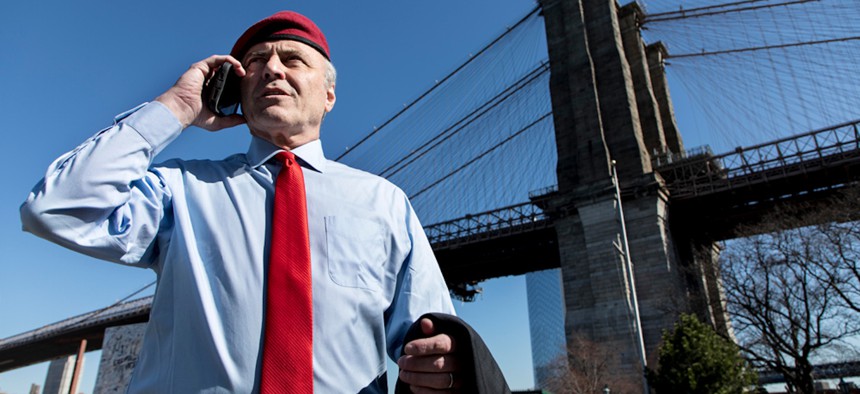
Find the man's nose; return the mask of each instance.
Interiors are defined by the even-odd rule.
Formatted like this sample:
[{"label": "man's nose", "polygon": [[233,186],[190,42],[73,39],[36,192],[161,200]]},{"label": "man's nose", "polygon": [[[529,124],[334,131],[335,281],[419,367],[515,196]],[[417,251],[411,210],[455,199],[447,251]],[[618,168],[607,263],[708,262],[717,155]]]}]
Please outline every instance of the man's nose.
[{"label": "man's nose", "polygon": [[265,63],[264,76],[266,80],[284,79],[286,75],[284,70],[284,66],[281,62],[278,56],[271,56],[269,60]]}]

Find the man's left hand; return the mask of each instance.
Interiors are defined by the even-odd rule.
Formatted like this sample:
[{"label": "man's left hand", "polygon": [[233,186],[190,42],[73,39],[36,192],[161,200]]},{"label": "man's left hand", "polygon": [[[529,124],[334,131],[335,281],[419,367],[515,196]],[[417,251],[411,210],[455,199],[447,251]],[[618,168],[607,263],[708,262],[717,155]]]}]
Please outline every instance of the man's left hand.
[{"label": "man's left hand", "polygon": [[400,357],[397,363],[400,369],[399,377],[404,383],[408,384],[413,393],[435,393],[452,392],[459,387],[458,376],[459,365],[455,353],[455,344],[452,338],[445,334],[436,334],[433,322],[429,319],[425,318],[420,321],[422,331],[427,337],[411,341],[404,346],[404,355]]}]

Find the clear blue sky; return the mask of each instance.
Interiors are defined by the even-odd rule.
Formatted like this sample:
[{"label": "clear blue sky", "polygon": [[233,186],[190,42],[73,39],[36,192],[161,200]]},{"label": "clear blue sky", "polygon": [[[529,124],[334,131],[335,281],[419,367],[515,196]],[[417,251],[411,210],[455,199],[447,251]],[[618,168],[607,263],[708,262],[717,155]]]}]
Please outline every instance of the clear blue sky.
[{"label": "clear blue sky", "polygon": [[[52,161],[110,123],[114,115],[161,94],[192,63],[215,53],[228,53],[236,37],[251,23],[287,7],[305,14],[317,22],[328,37],[334,63],[338,69],[337,106],[324,125],[322,138],[325,149],[332,153],[353,142],[450,71],[535,6],[532,0],[389,2],[347,2],[325,1],[286,2],[168,1],[122,2],[101,0],[82,2],[50,0],[42,2],[9,1],[0,6],[0,48],[4,48],[0,100],[4,115],[2,168],[6,169],[0,203],[0,339],[108,305],[154,280],[152,272],[102,262],[70,252],[21,231],[18,207]],[[457,305],[458,311],[485,336],[515,390],[532,387],[524,278],[506,278],[484,283],[484,296],[472,305]],[[191,128],[158,158],[219,158],[247,149],[247,130],[241,127],[213,134]],[[27,393],[31,383],[44,384],[46,363],[0,374],[0,392]],[[81,391],[91,393],[99,355],[91,353],[87,358]]]}]

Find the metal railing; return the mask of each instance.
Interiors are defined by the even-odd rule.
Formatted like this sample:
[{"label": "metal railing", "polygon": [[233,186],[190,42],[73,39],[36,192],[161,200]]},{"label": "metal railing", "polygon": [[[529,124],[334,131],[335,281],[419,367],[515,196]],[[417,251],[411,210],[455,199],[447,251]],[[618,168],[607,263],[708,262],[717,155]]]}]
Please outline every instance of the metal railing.
[{"label": "metal railing", "polygon": [[652,164],[654,168],[663,167],[668,167],[674,164],[683,163],[692,159],[707,156],[714,156],[710,146],[706,145],[682,151],[683,152],[668,152],[656,153],[653,155]]},{"label": "metal railing", "polygon": [[[661,160],[655,162],[655,170],[661,174],[675,199],[694,197],[800,174],[816,169],[835,166],[851,161],[860,161],[860,119],[850,122],[746,148],[739,147],[732,152],[714,156],[707,147],[669,156],[661,156]],[[433,247],[445,247],[521,233],[551,226],[550,218],[540,206],[541,202],[558,189],[555,185],[529,194],[531,202],[517,204],[426,226],[425,231]]]},{"label": "metal railing", "polygon": [[424,229],[430,241],[434,248],[449,246],[526,232],[546,227],[550,224],[548,215],[532,202],[526,202],[476,214],[472,214],[456,219],[427,226]]},{"label": "metal railing", "polygon": [[558,185],[553,185],[542,188],[529,192],[529,196],[530,200],[534,201],[541,200],[545,200],[552,194],[558,192]]},{"label": "metal railing", "polygon": [[847,162],[860,160],[860,119],[835,126],[746,148],[738,147],[732,152],[716,156],[705,153],[675,160],[655,168],[665,179],[673,198],[679,199],[698,196],[766,182],[827,167],[834,167]]},{"label": "metal railing", "polygon": [[[813,366],[814,375],[816,379],[836,379],[841,378],[856,377],[860,376],[860,361],[848,361],[817,365]],[[785,382],[783,375],[778,372],[771,370],[764,369],[757,371],[759,384],[772,384]]]}]

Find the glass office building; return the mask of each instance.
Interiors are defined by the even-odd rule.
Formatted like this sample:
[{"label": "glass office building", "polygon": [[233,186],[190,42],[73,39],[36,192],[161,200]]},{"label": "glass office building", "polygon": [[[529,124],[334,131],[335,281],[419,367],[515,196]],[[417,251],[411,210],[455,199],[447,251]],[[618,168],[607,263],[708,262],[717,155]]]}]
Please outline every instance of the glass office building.
[{"label": "glass office building", "polygon": [[560,357],[565,354],[566,338],[564,326],[565,318],[561,269],[553,269],[526,274],[526,282],[528,302],[530,332],[535,385],[537,389],[547,387],[551,371],[548,367],[552,362],[560,359],[566,362],[566,358]]}]

